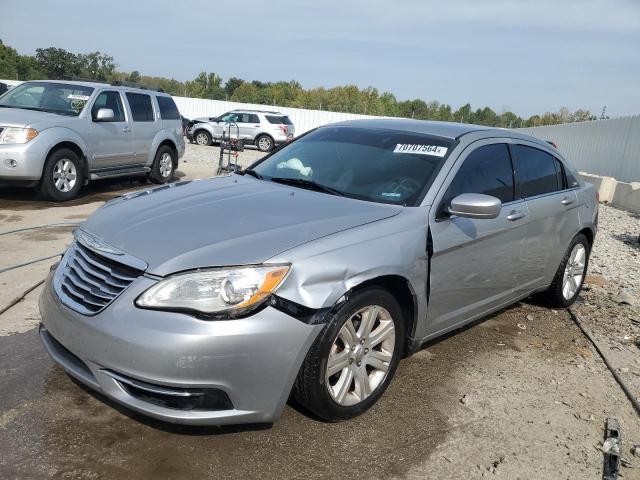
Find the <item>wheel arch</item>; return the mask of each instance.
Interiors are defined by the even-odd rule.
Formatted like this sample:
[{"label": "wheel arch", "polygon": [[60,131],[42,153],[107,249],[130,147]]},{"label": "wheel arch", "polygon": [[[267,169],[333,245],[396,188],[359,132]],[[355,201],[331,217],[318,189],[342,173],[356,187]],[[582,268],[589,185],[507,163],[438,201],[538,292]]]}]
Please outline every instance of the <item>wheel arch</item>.
[{"label": "wheel arch", "polygon": [[65,140],[57,143],[49,149],[46,156],[46,160],[48,160],[52,154],[61,149],[66,148],[74,152],[78,157],[80,159],[83,177],[85,180],[88,179],[89,166],[88,165],[88,160],[81,146],[80,146],[75,142],[69,140]]},{"label": "wheel arch", "polygon": [[379,287],[388,291],[396,300],[401,308],[405,330],[405,336],[403,346],[403,354],[407,355],[411,354],[415,347],[413,339],[417,323],[418,303],[417,297],[408,279],[399,275],[391,274],[376,277],[366,280],[350,289],[345,295],[347,297],[351,294],[372,287]]},{"label": "wheel arch", "polygon": [[173,151],[175,155],[174,168],[176,168],[178,164],[178,152],[177,147],[174,141],[170,139],[166,139],[162,140],[156,148],[154,158],[158,151],[162,146],[168,146]]},{"label": "wheel arch", "polygon": [[253,140],[253,144],[257,146],[257,142],[260,137],[265,136],[270,138],[272,142],[272,149],[276,147],[275,139],[270,133],[266,132],[260,132]]}]

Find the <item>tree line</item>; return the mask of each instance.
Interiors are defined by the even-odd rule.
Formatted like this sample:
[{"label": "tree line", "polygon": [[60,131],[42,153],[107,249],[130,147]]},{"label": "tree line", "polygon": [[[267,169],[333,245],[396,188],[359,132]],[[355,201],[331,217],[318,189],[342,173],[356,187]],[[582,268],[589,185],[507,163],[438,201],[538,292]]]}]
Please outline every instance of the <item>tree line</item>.
[{"label": "tree line", "polygon": [[119,80],[137,83],[152,88],[160,88],[171,95],[309,109],[432,120],[451,121],[510,128],[546,125],[593,120],[598,118],[588,110],[579,109],[573,112],[564,106],[557,112],[547,112],[523,118],[510,111],[497,112],[488,107],[473,109],[469,102],[455,110],[450,105],[434,101],[427,102],[421,99],[399,100],[390,92],[380,92],[374,87],[360,88],[354,85],[305,89],[296,80],[272,82],[253,81],[232,77],[225,81],[218,75],[212,72],[202,72],[192,80],[186,81],[143,75],[138,71],[126,72],[118,71],[113,56],[99,52],[75,53],[59,48],[38,48],[33,56],[20,54],[0,40],[0,78],[21,80],[42,79],[83,79],[110,82]]}]

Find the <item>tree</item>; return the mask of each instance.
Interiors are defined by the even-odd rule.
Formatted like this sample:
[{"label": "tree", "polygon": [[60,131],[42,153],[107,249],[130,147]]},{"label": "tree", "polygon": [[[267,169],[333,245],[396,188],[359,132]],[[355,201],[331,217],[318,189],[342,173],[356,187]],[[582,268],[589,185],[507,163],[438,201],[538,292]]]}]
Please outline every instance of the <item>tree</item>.
[{"label": "tree", "polygon": [[77,66],[80,77],[93,80],[104,81],[112,81],[114,74],[116,65],[115,65],[113,57],[97,51],[92,53],[76,55],[77,61]]},{"label": "tree", "polygon": [[232,77],[227,80],[224,87],[228,97],[231,97],[237,88],[245,81],[237,77]]},{"label": "tree", "polygon": [[141,79],[141,75],[140,75],[139,71],[135,70],[131,72],[127,78],[126,81],[134,83],[140,83]]},{"label": "tree", "polygon": [[35,59],[47,79],[60,79],[76,77],[80,75],[80,63],[77,55],[60,48],[51,47],[43,49],[41,48],[36,49],[36,54]]}]

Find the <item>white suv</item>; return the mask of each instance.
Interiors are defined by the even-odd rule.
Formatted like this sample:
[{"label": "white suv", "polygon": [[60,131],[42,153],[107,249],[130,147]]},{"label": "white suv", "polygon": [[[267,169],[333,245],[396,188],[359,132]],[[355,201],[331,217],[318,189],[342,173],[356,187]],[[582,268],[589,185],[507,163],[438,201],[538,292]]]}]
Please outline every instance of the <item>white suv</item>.
[{"label": "white suv", "polygon": [[187,131],[187,136],[190,141],[200,145],[211,145],[215,141],[219,141],[223,134],[228,135],[231,129],[231,138],[236,136],[236,127],[229,125],[234,123],[238,125],[239,135],[245,144],[255,144],[261,152],[269,152],[277,145],[290,141],[294,137],[295,129],[289,117],[279,112],[255,110],[233,110],[218,117],[198,118],[190,122]]}]

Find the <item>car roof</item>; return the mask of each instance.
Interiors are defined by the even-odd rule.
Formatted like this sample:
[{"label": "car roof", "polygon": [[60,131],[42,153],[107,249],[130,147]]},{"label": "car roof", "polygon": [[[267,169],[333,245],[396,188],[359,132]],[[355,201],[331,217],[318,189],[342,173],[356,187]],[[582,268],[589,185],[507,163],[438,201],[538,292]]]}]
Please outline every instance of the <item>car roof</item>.
[{"label": "car roof", "polygon": [[260,113],[271,114],[280,116],[284,116],[286,115],[280,112],[263,110],[251,109],[235,109],[230,111],[230,113],[232,112],[253,113]]},{"label": "car roof", "polygon": [[380,118],[376,119],[362,119],[343,121],[329,124],[325,126],[347,126],[365,128],[373,128],[408,132],[431,135],[456,140],[467,134],[476,132],[482,134],[482,137],[509,137],[531,141],[549,147],[546,143],[534,137],[511,130],[502,128],[462,123],[437,121],[431,121],[397,118]]},{"label": "car roof", "polygon": [[163,96],[172,96],[167,93],[149,89],[132,87],[125,85],[114,85],[106,82],[94,81],[59,80],[30,80],[23,83],[52,83],[76,85],[94,88],[99,87],[107,87],[115,89],[130,91],[141,92]]}]

